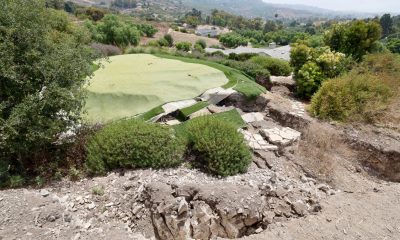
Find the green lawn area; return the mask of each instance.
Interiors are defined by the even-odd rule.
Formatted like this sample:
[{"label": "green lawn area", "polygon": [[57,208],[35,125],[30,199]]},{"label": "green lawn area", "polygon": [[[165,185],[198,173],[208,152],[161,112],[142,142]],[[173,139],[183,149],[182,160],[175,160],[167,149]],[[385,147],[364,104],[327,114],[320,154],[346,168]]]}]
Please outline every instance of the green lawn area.
[{"label": "green lawn area", "polygon": [[153,54],[159,57],[171,59],[178,60],[189,63],[193,63],[205,65],[219,70],[223,72],[230,81],[221,87],[228,88],[232,87],[237,91],[243,94],[249,98],[253,98],[258,96],[266,91],[264,87],[258,84],[250,78],[240,71],[226,66],[218,63],[207,61],[199,59],[188,58],[177,56],[165,54]]},{"label": "green lawn area", "polygon": [[180,61],[175,59],[160,57],[148,54],[130,54],[110,57],[108,62],[103,63],[104,67],[96,70],[87,88],[88,92],[88,96],[85,107],[87,114],[83,117],[90,122],[105,122],[134,116],[138,114],[147,113],[141,116],[147,120],[161,112],[160,106],[165,103],[182,100],[190,99],[198,96],[208,89],[226,85],[230,81],[223,72],[217,69],[206,65]]},{"label": "green lawn area", "polygon": [[[245,123],[236,109],[234,109],[229,111],[210,115],[202,116],[203,117],[220,119],[226,122],[228,122],[234,125],[238,129],[243,127],[247,125]],[[186,125],[192,120],[188,120],[188,121],[182,123],[178,125],[173,126],[177,134],[177,135],[186,136]]]},{"label": "green lawn area", "polygon": [[180,115],[178,116],[182,119],[179,119],[183,121],[185,120],[192,114],[208,106],[210,104],[207,102],[199,102],[191,106],[180,110]]}]

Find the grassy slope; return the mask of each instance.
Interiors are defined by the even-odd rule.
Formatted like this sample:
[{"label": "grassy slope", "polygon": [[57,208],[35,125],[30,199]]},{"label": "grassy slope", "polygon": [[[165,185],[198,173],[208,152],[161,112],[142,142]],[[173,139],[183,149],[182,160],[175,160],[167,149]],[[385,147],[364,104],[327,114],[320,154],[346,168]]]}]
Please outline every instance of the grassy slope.
[{"label": "grassy slope", "polygon": [[208,89],[218,87],[230,81],[222,71],[203,65],[188,63],[182,61],[164,58],[160,58],[149,54],[136,54],[134,55],[125,55],[110,57],[111,63],[104,63],[105,67],[97,70],[88,88],[88,98],[86,102],[87,120],[94,121],[104,122],[133,116],[147,111],[168,102],[178,101],[193,98],[201,94]]},{"label": "grassy slope", "polygon": [[180,117],[182,120],[186,120],[189,116],[190,115],[208,106],[210,104],[207,102],[199,102],[191,106],[180,110]]},{"label": "grassy slope", "polygon": [[178,60],[189,63],[193,63],[200,64],[215,68],[223,72],[230,81],[222,87],[229,88],[233,87],[237,91],[243,94],[249,98],[253,98],[258,96],[266,91],[266,89],[241,72],[235,69],[216,63],[208,61],[197,59],[188,58],[176,56],[165,54],[155,54],[155,56],[165,58]]},{"label": "grassy slope", "polygon": [[[182,57],[166,54],[157,54],[152,54],[158,57],[170,59],[178,60],[189,63],[203,64],[204,65],[215,68],[223,72],[230,81],[222,87],[227,88],[232,87],[239,92],[243,94],[249,98],[253,98],[258,96],[266,91],[266,89],[241,72],[235,69],[216,63],[208,61],[196,59]],[[155,108],[141,115],[140,118],[144,120],[149,120],[153,117],[163,112],[161,107]]]}]

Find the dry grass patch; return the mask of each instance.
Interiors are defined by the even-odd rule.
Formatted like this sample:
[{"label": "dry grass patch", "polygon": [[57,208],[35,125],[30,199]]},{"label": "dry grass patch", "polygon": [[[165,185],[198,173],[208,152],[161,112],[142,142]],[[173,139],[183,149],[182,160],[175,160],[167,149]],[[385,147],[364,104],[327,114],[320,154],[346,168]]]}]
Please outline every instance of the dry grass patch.
[{"label": "dry grass patch", "polygon": [[347,147],[339,134],[332,128],[319,123],[312,123],[303,133],[303,138],[299,145],[299,149],[298,153],[302,160],[302,165],[309,173],[322,180],[327,181],[331,181],[335,170],[336,163],[339,159],[338,154],[347,151]]}]

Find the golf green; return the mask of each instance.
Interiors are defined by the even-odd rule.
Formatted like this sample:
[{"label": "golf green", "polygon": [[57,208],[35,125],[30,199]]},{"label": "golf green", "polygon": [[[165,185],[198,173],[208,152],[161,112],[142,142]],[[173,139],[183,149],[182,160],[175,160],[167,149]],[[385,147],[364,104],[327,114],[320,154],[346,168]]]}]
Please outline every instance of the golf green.
[{"label": "golf green", "polygon": [[94,76],[87,87],[88,95],[85,108],[86,112],[85,118],[90,122],[103,122],[130,117],[147,111],[164,103],[194,98],[208,89],[224,85],[228,80],[223,72],[211,67],[200,64],[188,63],[177,60],[162,58],[147,54],[130,54],[110,57],[109,61],[105,62],[103,67],[95,71]]}]

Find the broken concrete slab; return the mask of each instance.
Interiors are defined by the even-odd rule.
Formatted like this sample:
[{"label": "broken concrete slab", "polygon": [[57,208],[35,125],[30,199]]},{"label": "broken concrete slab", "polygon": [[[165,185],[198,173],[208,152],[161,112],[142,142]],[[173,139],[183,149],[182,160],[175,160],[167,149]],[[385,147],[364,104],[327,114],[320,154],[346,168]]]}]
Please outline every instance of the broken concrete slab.
[{"label": "broken concrete slab", "polygon": [[242,114],[242,119],[247,123],[258,122],[264,120],[264,115],[262,113],[258,112],[253,112],[251,113],[247,113],[243,115]]},{"label": "broken concrete slab", "polygon": [[191,119],[202,116],[211,115],[212,113],[206,108],[204,108],[200,110],[191,114],[190,116],[189,114],[189,119]]},{"label": "broken concrete slab", "polygon": [[197,103],[197,101],[193,99],[188,99],[190,100],[184,100],[175,102],[171,102],[163,105],[162,107],[164,111],[164,115],[167,114],[169,114],[183,108],[189,107]]},{"label": "broken concrete slab", "polygon": [[231,106],[227,107],[223,106],[210,105],[206,108],[212,113],[220,113],[229,111],[235,109],[235,107]]},{"label": "broken concrete slab", "polygon": [[301,133],[293,129],[287,127],[283,128],[275,127],[276,128],[264,129],[260,130],[261,135],[263,135],[270,143],[275,144],[281,146],[287,146],[296,141],[301,137]]}]

